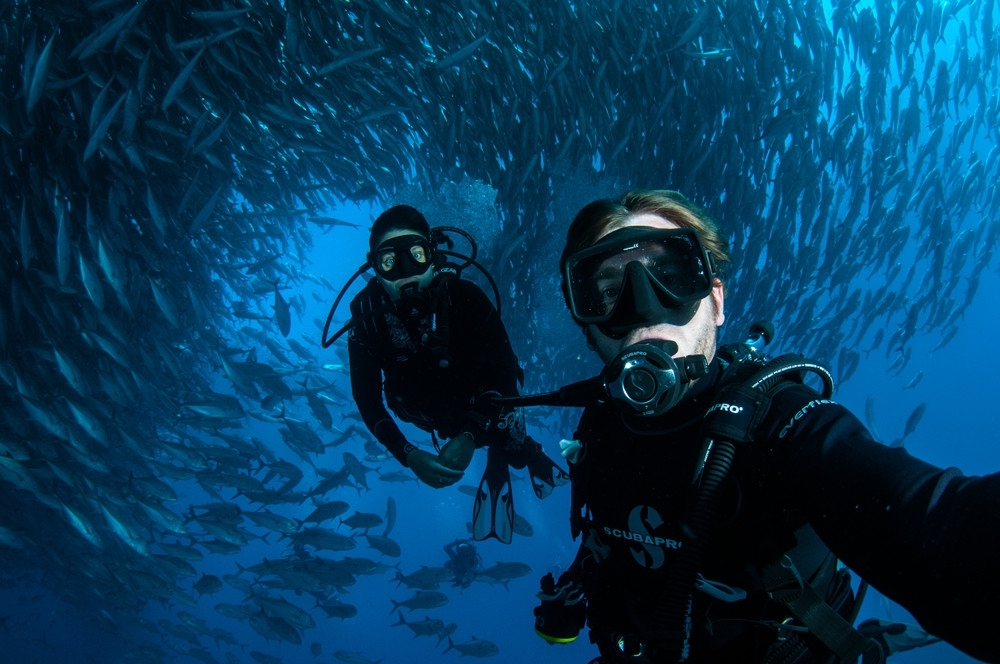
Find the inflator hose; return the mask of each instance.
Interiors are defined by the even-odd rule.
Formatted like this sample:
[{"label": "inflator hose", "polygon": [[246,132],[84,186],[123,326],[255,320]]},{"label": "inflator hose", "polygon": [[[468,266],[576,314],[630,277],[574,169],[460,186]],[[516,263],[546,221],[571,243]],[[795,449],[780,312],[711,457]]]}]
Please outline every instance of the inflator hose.
[{"label": "inflator hose", "polygon": [[689,655],[694,590],[702,558],[712,531],[724,484],[735,458],[736,446],[729,441],[712,441],[709,455],[702,472],[701,485],[682,530],[685,537],[684,545],[678,550],[677,561],[671,568],[666,581],[662,597],[654,614],[654,625],[665,627],[655,633],[655,640],[667,644],[679,644],[679,662],[685,662]]}]

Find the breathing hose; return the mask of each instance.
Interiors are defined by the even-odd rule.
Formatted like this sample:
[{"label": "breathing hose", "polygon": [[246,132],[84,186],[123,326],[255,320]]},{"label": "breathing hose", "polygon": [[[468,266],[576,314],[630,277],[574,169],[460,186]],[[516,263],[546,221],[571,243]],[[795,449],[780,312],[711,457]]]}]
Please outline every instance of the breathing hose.
[{"label": "breathing hose", "polygon": [[822,398],[833,396],[833,378],[825,367],[796,355],[784,355],[769,361],[747,380],[723,386],[717,402],[706,414],[706,436],[693,482],[694,497],[682,527],[686,539],[678,552],[677,561],[668,574],[663,593],[654,614],[654,631],[648,635],[651,643],[667,655],[676,655],[676,662],[685,662],[690,655],[695,587],[706,547],[712,534],[725,483],[733,466],[739,444],[751,441],[754,430],[766,413],[769,390],[788,374],[816,373],[823,382]]}]

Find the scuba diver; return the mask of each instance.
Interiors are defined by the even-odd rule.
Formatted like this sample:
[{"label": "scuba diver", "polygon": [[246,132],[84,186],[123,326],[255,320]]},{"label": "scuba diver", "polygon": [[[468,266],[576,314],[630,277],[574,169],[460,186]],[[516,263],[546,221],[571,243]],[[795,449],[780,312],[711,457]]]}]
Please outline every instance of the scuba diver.
[{"label": "scuba diver", "polygon": [[473,541],[468,539],[457,539],[443,547],[449,558],[444,564],[445,568],[454,574],[453,586],[468,588],[482,569],[482,560],[477,551]]},{"label": "scuba diver", "polygon": [[[487,465],[473,505],[473,536],[477,541],[492,537],[508,544],[512,540],[514,511],[509,468],[528,468],[535,494],[544,499],[555,486],[568,482],[568,476],[544,454],[541,445],[526,434],[522,409],[494,405],[492,398],[517,395],[523,374],[498,311],[478,286],[460,278],[460,270],[475,263],[475,242],[457,228],[431,229],[423,214],[411,206],[397,205],[381,213],[372,226],[367,260],[340,293],[329,315],[323,341],[325,348],[347,330],[352,393],[366,427],[389,452],[428,486],[441,489],[460,480],[478,448],[487,447]],[[370,267],[376,275],[351,301],[351,321],[331,339],[325,338],[335,310],[351,281]],[[421,449],[407,440],[385,406],[398,418],[432,434],[436,453]],[[463,233],[474,249],[470,258],[439,247],[450,243],[444,231]],[[460,265],[447,262],[449,255],[465,260]],[[437,435],[447,440],[439,448]]]},{"label": "scuba diver", "polygon": [[[673,191],[633,191],[616,200],[598,200],[581,209],[572,223],[560,262],[563,292],[571,314],[606,365],[600,376],[550,393],[507,400],[505,405],[586,405],[573,440],[561,442],[572,480],[571,533],[582,541],[574,561],[558,579],[546,574],[535,612],[537,633],[552,643],[571,642],[586,623],[601,654],[593,663],[724,662],[882,662],[891,654],[943,639],[974,657],[1000,662],[1000,643],[993,634],[1000,583],[994,558],[1000,547],[1000,474],[967,478],[955,469],[944,470],[875,441],[854,415],[831,399],[832,379],[824,367],[794,354],[767,360],[762,348],[774,333],[770,324],[757,324],[746,342],[717,348],[717,329],[725,321],[723,272],[729,261],[726,242],[708,213]],[[876,620],[854,623],[867,582],[914,615],[922,627]],[[854,594],[850,573],[838,559],[865,580]],[[820,378],[820,393],[804,384]]]}]

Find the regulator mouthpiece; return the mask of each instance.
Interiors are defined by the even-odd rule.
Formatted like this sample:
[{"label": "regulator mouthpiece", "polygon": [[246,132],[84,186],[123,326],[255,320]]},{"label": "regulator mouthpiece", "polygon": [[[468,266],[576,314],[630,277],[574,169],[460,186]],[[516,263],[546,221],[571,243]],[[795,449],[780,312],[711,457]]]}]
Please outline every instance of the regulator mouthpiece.
[{"label": "regulator mouthpiece", "polygon": [[639,342],[628,347],[607,365],[601,376],[606,393],[625,414],[643,417],[656,417],[667,412],[680,401],[692,381],[708,374],[708,362],[702,354],[675,359],[671,355],[679,350],[677,344],[671,341]]}]

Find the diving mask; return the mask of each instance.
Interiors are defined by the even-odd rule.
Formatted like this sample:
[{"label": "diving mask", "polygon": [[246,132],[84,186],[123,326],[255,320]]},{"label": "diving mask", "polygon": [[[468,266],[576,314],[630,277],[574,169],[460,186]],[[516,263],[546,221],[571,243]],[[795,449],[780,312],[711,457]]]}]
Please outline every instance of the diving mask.
[{"label": "diving mask", "polygon": [[381,243],[369,257],[372,264],[378,276],[387,281],[393,281],[423,275],[433,266],[431,246],[425,238],[416,234],[408,234],[388,239]]},{"label": "diving mask", "polygon": [[716,272],[712,255],[702,245],[696,232],[690,228],[664,229],[645,227],[629,227],[612,232],[596,244],[570,256],[563,265],[563,275],[567,285],[568,303],[574,319],[581,325],[597,324],[614,330],[610,336],[620,337],[629,329],[675,316],[678,310],[689,309],[692,316],[699,301],[711,293]]}]

